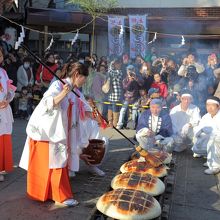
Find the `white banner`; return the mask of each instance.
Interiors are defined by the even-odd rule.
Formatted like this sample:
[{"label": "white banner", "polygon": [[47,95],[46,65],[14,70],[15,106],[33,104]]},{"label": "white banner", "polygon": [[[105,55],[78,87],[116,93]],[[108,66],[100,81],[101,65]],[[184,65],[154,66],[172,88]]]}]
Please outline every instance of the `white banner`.
[{"label": "white banner", "polygon": [[109,55],[114,55],[121,56],[123,52],[124,48],[124,17],[114,16],[109,16],[108,19],[108,32],[109,50]]},{"label": "white banner", "polygon": [[146,40],[147,32],[146,34],[147,28],[147,15],[129,15],[130,36],[130,56],[131,58],[135,58],[138,55],[142,55],[140,56],[145,57],[146,53],[147,45],[147,38]]}]

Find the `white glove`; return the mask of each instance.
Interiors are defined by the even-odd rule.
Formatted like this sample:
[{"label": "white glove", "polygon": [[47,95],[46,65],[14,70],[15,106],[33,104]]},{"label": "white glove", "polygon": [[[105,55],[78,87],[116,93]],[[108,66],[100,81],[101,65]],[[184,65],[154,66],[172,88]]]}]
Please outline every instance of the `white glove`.
[{"label": "white glove", "polygon": [[189,132],[189,128],[192,126],[188,123],[186,124],[182,127],[181,134],[181,136],[185,137],[188,133]]}]

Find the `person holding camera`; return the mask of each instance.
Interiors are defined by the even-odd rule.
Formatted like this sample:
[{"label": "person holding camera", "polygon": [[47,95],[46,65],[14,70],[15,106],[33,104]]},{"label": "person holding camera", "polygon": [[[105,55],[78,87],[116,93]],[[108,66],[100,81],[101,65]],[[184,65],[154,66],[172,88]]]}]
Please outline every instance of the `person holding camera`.
[{"label": "person holding camera", "polygon": [[139,96],[140,83],[141,83],[137,76],[136,77],[135,68],[133,65],[128,65],[127,70],[127,76],[123,81],[123,89],[125,90],[124,97],[124,101],[123,106],[120,111],[119,120],[117,126],[118,129],[122,129],[124,122],[126,112],[130,103],[131,104],[133,105],[132,110],[132,128],[135,129],[136,125],[137,118],[138,114],[138,99],[140,95]]},{"label": "person holding camera", "polygon": [[120,58],[116,58],[111,62],[108,74],[110,81],[110,90],[108,93],[108,100],[111,104],[108,107],[108,116],[109,126],[111,127],[115,126],[116,127],[118,122],[119,116],[119,106],[115,104],[121,101],[122,91],[122,84],[123,74],[121,69],[122,63],[121,59]]},{"label": "person holding camera", "polygon": [[203,73],[205,69],[203,65],[203,64],[200,63],[196,61],[196,59],[195,55],[191,53],[192,54],[190,54],[186,57],[183,59],[182,64],[179,69],[178,71],[178,75],[183,77],[187,77],[188,71],[188,67],[190,66],[194,66],[196,68],[196,72],[199,74]]},{"label": "person holding camera", "polygon": [[139,74],[143,82],[142,83],[141,89],[147,90],[146,91],[147,93],[150,88],[153,82],[154,81],[153,76],[151,73],[151,68],[150,63],[146,62],[144,62],[141,67],[139,71]]},{"label": "person holding camera", "polygon": [[162,56],[164,57],[160,57],[155,60],[154,61],[152,64],[152,66],[155,70],[156,68],[159,73],[160,73],[162,80],[163,81],[167,84],[168,82],[168,73],[167,69],[168,65],[167,67],[168,60],[169,60],[167,56]]}]

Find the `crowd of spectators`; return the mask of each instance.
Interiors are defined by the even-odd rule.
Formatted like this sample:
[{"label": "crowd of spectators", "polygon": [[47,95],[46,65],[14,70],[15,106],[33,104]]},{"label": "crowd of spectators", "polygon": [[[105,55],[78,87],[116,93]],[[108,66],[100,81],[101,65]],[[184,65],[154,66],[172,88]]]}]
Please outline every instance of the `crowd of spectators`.
[{"label": "crowd of spectators", "polygon": [[[205,101],[209,95],[219,95],[220,64],[217,55],[213,53],[207,56],[201,58],[194,49],[186,53],[173,56],[165,55],[158,55],[154,47],[146,57],[138,55],[132,60],[126,52],[120,57],[110,57],[104,56],[99,58],[96,54],[89,56],[89,54],[81,54],[75,58],[72,53],[65,59],[61,58],[58,53],[50,52],[45,53],[43,60],[59,77],[63,78],[62,73],[63,66],[70,61],[80,61],[87,65],[89,69],[89,75],[86,83],[82,89],[84,95],[91,98],[96,101],[97,107],[101,114],[108,119],[110,126],[114,126],[120,129],[127,128],[129,119],[131,119],[130,128],[135,129],[137,125],[137,120],[141,112],[145,110],[152,99],[157,98],[161,99],[164,108],[169,110],[180,103],[179,96],[182,89],[186,89],[190,90],[193,97],[193,104],[198,106],[202,115],[206,114]],[[50,74],[48,70],[31,57],[21,47],[17,51],[10,49],[6,54],[3,65],[3,68],[7,71],[9,78],[13,80],[13,84],[17,87],[16,96],[12,103],[14,117],[20,117],[28,120],[33,110],[49,86],[56,78]]]}]

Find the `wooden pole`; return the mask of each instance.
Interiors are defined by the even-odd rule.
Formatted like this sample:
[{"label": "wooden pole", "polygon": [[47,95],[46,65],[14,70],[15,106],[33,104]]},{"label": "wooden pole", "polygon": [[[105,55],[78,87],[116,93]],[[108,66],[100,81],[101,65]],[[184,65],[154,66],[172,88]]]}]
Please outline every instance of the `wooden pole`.
[{"label": "wooden pole", "polygon": [[44,38],[44,51],[48,46],[48,33],[47,35],[48,31],[48,26],[44,26],[44,33],[45,31]]},{"label": "wooden pole", "polygon": [[91,54],[90,52],[91,57],[94,51],[94,44],[95,30],[95,17],[93,17],[93,24],[92,22],[93,26],[92,35],[92,41],[91,39],[92,43],[91,48]]}]

